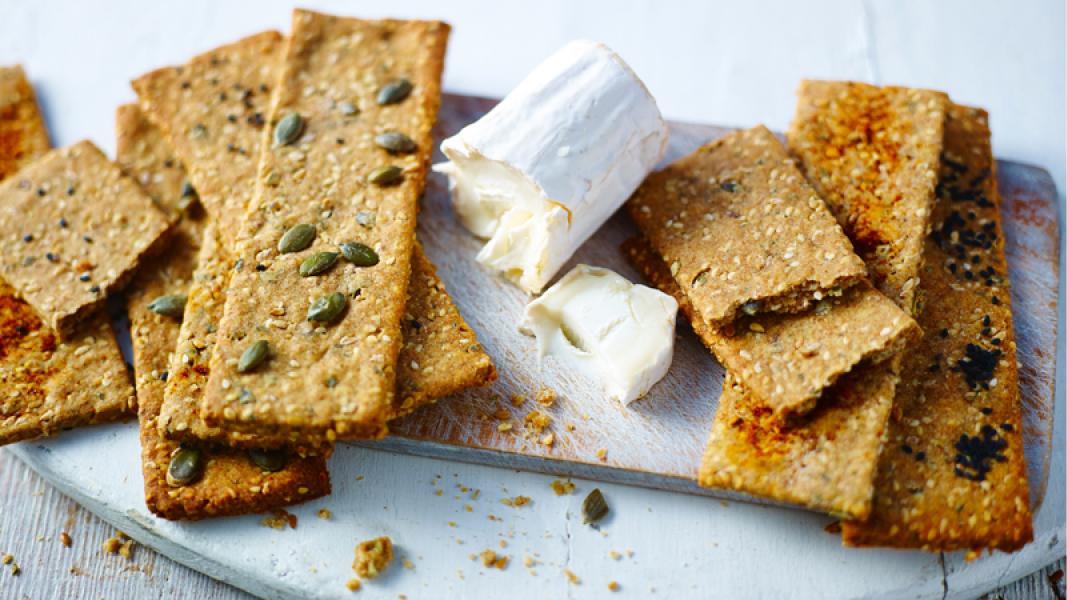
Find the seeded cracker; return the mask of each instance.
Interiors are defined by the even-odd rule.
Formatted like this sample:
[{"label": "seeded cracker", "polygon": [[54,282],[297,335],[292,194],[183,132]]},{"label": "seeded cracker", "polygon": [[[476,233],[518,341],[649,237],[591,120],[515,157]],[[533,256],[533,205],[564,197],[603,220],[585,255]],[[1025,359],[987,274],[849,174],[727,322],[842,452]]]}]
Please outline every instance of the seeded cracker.
[{"label": "seeded cracker", "polygon": [[[117,420],[132,414],[137,402],[106,314],[93,315],[72,341],[62,342],[40,320],[30,306],[17,296],[14,289],[0,279],[0,445],[50,435],[76,426]],[[12,147],[22,149],[15,161],[17,165],[31,161],[47,150],[47,137],[35,103],[12,113],[0,108],[0,130]],[[7,85],[10,71],[3,71],[1,85]],[[20,93],[21,97],[33,97],[27,86]],[[23,120],[23,125],[11,124],[8,117]]]},{"label": "seeded cracker", "polygon": [[[881,438],[892,402],[895,380],[889,361],[860,365],[824,391],[816,407],[807,414],[783,422],[753,394],[745,390],[729,365],[711,435],[699,472],[698,483],[703,486],[725,488],[835,514],[860,517],[869,512],[872,486]],[[781,315],[757,315],[743,332],[730,338],[696,320],[689,320],[699,338],[719,355],[744,343],[757,357],[775,344],[768,339],[833,340],[837,326],[858,327],[867,317],[867,305],[887,305],[899,314],[899,308],[864,282],[849,289],[842,297],[823,301],[835,303],[825,314]],[[667,266],[643,240],[629,240],[624,247],[631,261],[656,287],[676,298],[683,313],[689,315],[692,307],[671,276]],[[867,363],[883,360],[918,333],[913,321],[905,316],[908,327],[885,349],[867,357]],[[765,332],[752,332],[751,324],[758,324]],[[838,346],[838,351],[849,349],[847,344]]]},{"label": "seeded cracker", "polygon": [[670,271],[705,323],[720,327],[740,315],[761,312],[795,312],[805,310],[822,297],[835,295],[864,278],[866,269],[831,214],[794,165],[779,141],[763,126],[735,132],[709,143],[690,155],[649,176],[627,204],[628,211],[659,255],[670,265]]},{"label": "seeded cracker", "polygon": [[0,274],[62,339],[70,339],[78,322],[84,320],[103,304],[106,295],[123,284],[141,259],[157,251],[174,221],[155,207],[149,198],[90,142],[83,141],[66,148],[52,151],[0,184]]},{"label": "seeded cracker", "polygon": [[865,262],[876,287],[913,315],[924,237],[928,233],[942,142],[947,96],[935,91],[895,87],[879,87],[855,82],[803,81],[798,92],[798,109],[787,135],[790,151],[799,158],[801,169],[837,218]]},{"label": "seeded cracker", "polygon": [[[308,442],[348,435],[375,436],[385,433],[385,420],[391,415],[403,313],[411,267],[417,199],[422,192],[431,145],[431,130],[440,100],[439,84],[449,27],[443,23],[416,21],[367,21],[335,17],[297,10],[272,108],[273,141],[263,157],[257,191],[242,231],[238,254],[241,268],[235,269],[210,366],[212,371],[200,413],[209,424],[241,424],[266,431],[281,426],[300,432]],[[312,252],[333,251],[341,244],[355,242],[372,248],[378,260],[373,266],[357,266],[345,258],[320,275],[302,277],[297,268]],[[315,224],[318,234],[309,249],[280,255],[277,244],[286,231],[300,223]],[[399,130],[416,142],[415,153],[394,155],[372,144],[375,134]],[[238,373],[239,357],[258,339],[269,343],[270,359],[250,372]],[[269,312],[279,303],[289,317],[280,327]],[[399,94],[393,81],[410,80],[411,88]],[[368,212],[373,215],[374,228],[362,226]]]},{"label": "seeded cracker", "polygon": [[0,67],[0,180],[4,179],[47,152],[51,148],[46,129],[37,104],[34,92],[20,66]]},{"label": "seeded cracker", "polygon": [[[202,450],[203,469],[198,480],[183,486],[171,486],[167,481],[166,472],[172,455],[180,445],[161,438],[156,423],[163,397],[169,359],[178,338],[179,320],[153,312],[147,305],[163,294],[187,294],[189,289],[204,221],[195,206],[187,207],[171,244],[166,251],[144,265],[132,282],[127,294],[136,372],[146,503],[155,514],[169,519],[197,519],[206,517],[260,512],[326,495],[330,488],[324,457],[293,458],[276,472],[269,472],[254,463],[245,452],[219,449]],[[183,198],[184,170],[170,152],[157,129],[146,120],[135,105],[120,106],[117,116],[117,161],[128,174],[139,182],[157,203],[169,210],[176,210],[187,203]]]},{"label": "seeded cracker", "polygon": [[1011,314],[1011,294],[1001,228],[1000,201],[986,113],[980,109],[949,104],[945,128],[945,145],[940,164],[939,200],[933,211],[933,232],[925,238],[925,262],[919,284],[919,321],[926,334],[920,345],[905,358],[887,442],[880,459],[873,512],[866,523],[847,521],[842,525],[844,542],[856,546],[875,545],[945,551],[972,549],[1017,550],[1033,538],[1022,434],[1015,343]]}]

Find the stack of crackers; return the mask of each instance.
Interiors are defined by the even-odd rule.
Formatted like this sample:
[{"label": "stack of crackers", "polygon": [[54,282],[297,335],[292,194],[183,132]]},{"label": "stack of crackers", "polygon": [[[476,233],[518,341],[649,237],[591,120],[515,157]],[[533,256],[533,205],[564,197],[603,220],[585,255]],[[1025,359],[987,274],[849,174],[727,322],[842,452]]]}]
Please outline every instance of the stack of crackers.
[{"label": "stack of crackers", "polygon": [[940,92],[844,82],[806,81],[800,87],[797,115],[784,144],[763,127],[730,133],[649,177],[626,205],[642,234],[624,243],[624,252],[653,284],[675,297],[699,337],[726,368],[726,381],[698,478],[700,484],[810,508],[844,518],[841,529],[845,544],[945,550],[1018,549],[1032,538],[1010,303],[996,176],[986,112],[954,104]]},{"label": "stack of crackers", "polygon": [[[0,242],[6,251],[0,262],[0,378],[4,390],[0,444],[38,437],[79,425],[121,419],[136,410],[140,425],[146,501],[152,512],[169,519],[190,519],[264,511],[322,496],[331,490],[325,462],[336,439],[383,437],[389,421],[454,392],[494,381],[496,369],[454,304],[414,235],[419,199],[425,185],[449,26],[435,21],[361,20],[296,10],[289,37],[267,31],[196,56],[183,65],[156,70],[132,81],[139,102],[117,109],[117,161],[111,162],[88,141],[52,152],[32,90],[18,68],[0,71]],[[134,386],[130,381],[103,305],[124,286],[134,355]]]}]

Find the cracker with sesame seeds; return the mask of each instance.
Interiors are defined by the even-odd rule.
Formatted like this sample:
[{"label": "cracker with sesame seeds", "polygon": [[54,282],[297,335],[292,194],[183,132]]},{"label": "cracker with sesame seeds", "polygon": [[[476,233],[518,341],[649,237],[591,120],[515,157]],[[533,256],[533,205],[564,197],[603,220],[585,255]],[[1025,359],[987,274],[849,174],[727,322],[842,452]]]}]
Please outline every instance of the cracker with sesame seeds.
[{"label": "cracker with sesame seeds", "polygon": [[842,524],[843,541],[850,546],[887,546],[941,551],[993,549],[1016,551],[1033,538],[1024,450],[1010,289],[1001,223],[1000,203],[987,114],[980,109],[952,104],[948,106],[937,203],[933,211],[933,232],[924,239],[924,263],[918,288],[919,304],[918,321],[926,333],[921,343],[905,357],[886,444],[879,462],[873,509],[866,522],[847,521]]},{"label": "cracker with sesame seeds", "polygon": [[276,68],[284,45],[282,36],[273,30],[247,37],[196,56],[182,66],[160,68],[131,81],[143,111],[154,124],[161,129],[177,156],[182,158],[205,209],[216,222],[226,248],[234,248],[237,234],[254,190],[249,174],[256,173],[261,139],[266,129],[266,114],[269,109],[270,91],[276,81]]},{"label": "cracker with sesame seeds", "polygon": [[929,229],[942,144],[944,117],[948,99],[942,92],[898,87],[878,87],[864,83],[805,80],[799,87],[797,112],[787,134],[789,149],[799,160],[799,166],[836,217],[868,267],[873,283],[906,311],[914,315],[915,291],[922,261],[923,239]]},{"label": "cracker with sesame seeds", "polygon": [[[824,390],[861,362],[879,362],[895,354],[918,339],[921,333],[914,320],[866,281],[854,285],[840,295],[824,297],[809,312],[788,314],[770,313],[741,318],[720,329],[700,321],[693,308],[692,302],[671,276],[665,262],[644,238],[633,238],[624,243],[623,250],[632,264],[657,288],[675,298],[700,338],[730,372],[743,383],[748,393],[780,417],[804,413],[814,408]],[[792,410],[782,411],[787,401]]]},{"label": "cracker with sesame seeds", "polygon": [[[237,253],[241,267],[234,270],[210,365],[211,374],[199,411],[208,424],[269,430],[282,427],[298,433],[308,443],[348,436],[381,436],[392,411],[401,328],[411,270],[417,200],[423,189],[432,142],[431,131],[440,101],[440,79],[449,27],[442,22],[350,19],[296,10],[271,108],[274,143],[266,138],[257,190],[246,216]],[[341,244],[362,244],[359,258],[341,259],[314,275],[302,277],[299,266],[318,253],[339,251]],[[282,254],[277,248],[284,234],[298,224],[313,224],[317,233],[310,247]],[[375,136],[398,130],[414,142],[414,152],[394,155],[376,145]],[[261,340],[270,348],[253,369],[239,359]],[[288,317],[279,320],[269,313],[280,302]]]},{"label": "cracker with sesame seeds", "polygon": [[[26,302],[20,299],[12,287],[0,280],[0,393],[0,445],[52,435],[77,426],[118,420],[132,415],[136,405],[136,399],[118,346],[106,315],[102,313],[95,314],[71,341],[60,342]],[[11,133],[10,143],[15,147],[24,149],[17,161],[31,161],[47,151],[47,135],[35,127],[11,127],[5,122],[8,117],[41,124],[41,118],[21,111],[15,113],[0,112],[0,131]],[[25,139],[21,136],[45,140]]]},{"label": "cracker with sesame seeds", "polygon": [[671,274],[688,297],[700,320],[719,328],[740,316],[766,312],[801,312],[823,297],[836,295],[864,278],[867,269],[827,208],[797,168],[778,139],[762,125],[751,129],[736,131],[714,141],[648,177],[626,205],[629,213],[658,254],[669,264]]},{"label": "cracker with sesame seeds", "polygon": [[262,468],[245,451],[217,448],[203,449],[200,456],[204,463],[199,478],[185,485],[171,485],[166,478],[171,456],[181,448],[179,444],[162,438],[157,425],[170,358],[179,334],[179,319],[151,311],[148,306],[155,299],[166,294],[187,294],[205,221],[186,205],[187,191],[183,193],[185,173],[158,131],[134,104],[119,107],[117,115],[117,161],[126,173],[138,181],[161,207],[184,213],[175,238],[166,251],[143,265],[131,284],[127,294],[136,377],[146,503],[153,513],[168,519],[193,519],[260,512],[319,497],[329,492],[330,485],[324,457],[291,455],[286,462]]},{"label": "cracker with sesame seeds", "polygon": [[8,67],[0,67],[0,181],[13,174],[21,168],[48,151],[51,147],[45,125],[32,87],[29,83],[20,65]]},{"label": "cracker with sesame seeds", "polygon": [[[728,489],[835,514],[862,517],[870,510],[871,496],[882,432],[893,402],[896,379],[892,364],[899,350],[918,335],[918,327],[893,302],[864,282],[849,289],[822,314],[819,308],[802,315],[756,315],[740,333],[730,337],[697,320],[689,320],[697,336],[718,355],[729,351],[734,358],[739,355],[736,344],[743,343],[757,356],[785,340],[805,341],[832,339],[838,326],[855,327],[865,319],[867,304],[890,308],[903,316],[908,326],[892,345],[865,356],[854,356],[857,362],[866,361],[839,377],[828,379],[815,408],[803,416],[783,420],[764,405],[760,396],[745,389],[731,362],[698,476],[699,485]],[[632,239],[623,246],[630,260],[656,287],[676,298],[684,315],[691,313],[691,306],[670,274],[667,265],[643,239]],[[836,351],[855,352],[846,345],[839,346]],[[736,367],[751,370],[751,360]],[[752,324],[765,331],[754,331]],[[865,340],[863,335],[852,339]]]},{"label": "cracker with sesame seeds", "polygon": [[137,264],[160,249],[176,221],[156,207],[149,197],[91,142],[83,141],[65,148],[52,151],[0,184],[0,274],[62,339],[72,339],[78,323],[87,319],[102,306],[107,295],[122,286],[133,273]]}]

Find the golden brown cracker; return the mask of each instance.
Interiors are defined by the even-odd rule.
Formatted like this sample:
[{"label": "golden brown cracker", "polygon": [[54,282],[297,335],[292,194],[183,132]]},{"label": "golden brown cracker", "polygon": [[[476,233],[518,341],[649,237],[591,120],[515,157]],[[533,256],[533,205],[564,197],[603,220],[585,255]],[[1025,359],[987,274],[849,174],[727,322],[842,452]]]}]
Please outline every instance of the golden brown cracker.
[{"label": "golden brown cracker", "polygon": [[801,169],[829,207],[867,265],[874,284],[910,314],[914,314],[915,291],[922,262],[923,239],[929,229],[942,142],[947,96],[935,91],[849,82],[808,80],[799,85],[797,112],[787,134],[790,151],[798,157]]},{"label": "golden brown cracker", "polygon": [[[449,27],[443,23],[423,21],[364,21],[297,10],[269,120],[276,128],[287,117],[293,134],[264,150],[256,196],[246,216],[238,253],[242,268],[234,269],[201,413],[209,424],[263,428],[282,427],[302,431],[309,442],[347,435],[382,435],[392,410],[401,322],[410,278],[417,199],[423,190],[432,141],[431,132],[440,99],[440,78]],[[380,261],[364,268],[342,260],[320,276],[301,277],[297,267],[313,253],[336,250],[342,242],[360,242],[374,249]],[[300,223],[315,224],[318,234],[310,248],[281,255],[276,248],[285,231]],[[373,144],[374,135],[391,130],[402,131],[416,143],[416,152],[394,156]],[[330,323],[308,321],[309,307],[335,293],[346,299],[346,309]],[[250,373],[237,373],[238,358],[259,339],[269,343],[270,359]],[[411,92],[379,105],[380,89],[401,78],[411,81]],[[398,180],[374,174],[383,167],[399,167]],[[279,304],[284,316],[272,316]]]},{"label": "golden brown cracker", "polygon": [[48,151],[51,147],[45,125],[36,100],[36,95],[20,65],[8,67],[0,67],[0,180],[3,180]]},{"label": "golden brown cracker", "polygon": [[780,142],[763,126],[750,129],[736,131],[709,143],[692,154],[649,176],[626,204],[628,211],[654,249],[670,265],[670,271],[702,320],[713,326],[722,326],[740,316],[766,312],[802,312],[824,296],[835,295],[864,278],[866,268],[828,209],[804,178]]},{"label": "golden brown cracker", "polygon": [[125,283],[141,260],[157,251],[174,223],[173,219],[156,207],[135,182],[128,178],[90,142],[84,141],[62,149],[52,151],[0,184],[0,274],[62,339],[70,339],[78,322],[86,319],[102,305],[107,295]]},{"label": "golden brown cracker", "polygon": [[873,511],[866,522],[847,521],[842,525],[845,544],[860,546],[876,545],[943,551],[966,549],[1017,550],[1033,538],[1022,432],[1015,343],[995,164],[991,149],[987,115],[984,110],[951,104],[947,113],[938,200],[933,213],[933,232],[924,239],[925,264],[920,277],[918,319],[926,334],[920,344],[905,356],[887,442],[879,462]]}]

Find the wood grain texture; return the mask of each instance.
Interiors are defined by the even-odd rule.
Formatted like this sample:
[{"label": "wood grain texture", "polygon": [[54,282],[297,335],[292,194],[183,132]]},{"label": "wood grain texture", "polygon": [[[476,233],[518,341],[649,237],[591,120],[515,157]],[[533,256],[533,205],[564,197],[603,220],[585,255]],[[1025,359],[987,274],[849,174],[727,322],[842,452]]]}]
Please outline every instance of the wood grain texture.
[{"label": "wood grain texture", "polygon": [[[73,598],[211,598],[215,600],[250,600],[251,595],[179,564],[146,547],[135,546],[132,561],[102,552],[102,543],[117,532],[114,528],[60,493],[10,453],[0,450],[0,550],[0,554],[11,553],[23,572],[14,578],[7,567],[0,569],[0,591],[5,598],[20,599]],[[1066,568],[1063,558],[1041,570],[983,596],[983,600],[1062,600],[1064,596],[1064,578],[1058,579],[1058,588],[1052,585],[1051,575]],[[60,543],[59,536],[64,530],[72,537],[72,547],[66,548]]]}]

